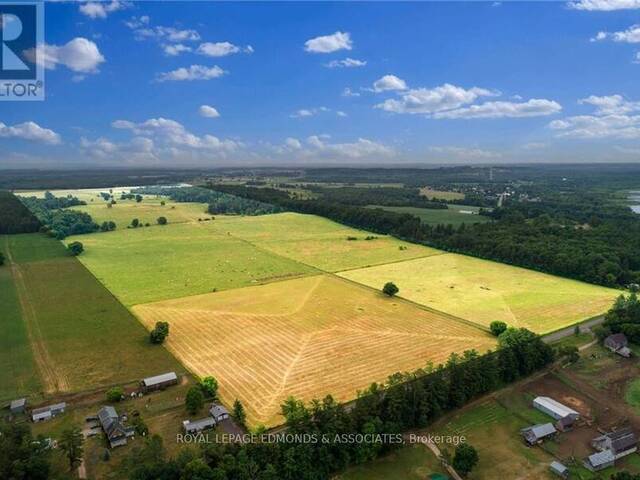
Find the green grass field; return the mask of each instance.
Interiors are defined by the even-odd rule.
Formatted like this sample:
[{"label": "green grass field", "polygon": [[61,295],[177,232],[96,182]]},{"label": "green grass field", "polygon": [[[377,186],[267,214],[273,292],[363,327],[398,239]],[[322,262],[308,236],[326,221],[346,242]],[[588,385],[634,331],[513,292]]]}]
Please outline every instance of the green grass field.
[{"label": "green grass field", "polygon": [[449,191],[436,190],[429,187],[424,187],[420,190],[420,194],[428,198],[432,198],[439,199],[447,201],[465,199],[465,194],[457,192]]},{"label": "green grass field", "polygon": [[[88,202],[97,202],[104,203],[104,201],[100,195],[101,192],[108,193],[112,193],[116,199],[119,198],[121,193],[129,193],[131,189],[136,188],[137,187],[104,187],[106,188],[83,189],[75,189],[49,190],[55,197],[65,197],[69,195],[76,197],[80,200]],[[26,190],[15,192],[16,195],[29,197],[34,196],[42,199],[47,190]]]},{"label": "green grass field", "polygon": [[[12,278],[14,289],[2,289],[2,296],[15,291],[20,301],[21,322],[16,318],[15,293],[8,294],[9,303],[2,302],[3,311],[13,312],[13,317],[3,317],[3,322],[10,318],[13,325],[11,346],[26,359],[24,367],[30,371],[36,383],[38,371],[44,393],[80,391],[121,382],[134,381],[142,377],[169,370],[184,370],[165,349],[150,345],[147,332],[125,307],[116,300],[75,257],[69,256],[62,243],[39,234],[10,235],[6,244],[15,262]],[[16,383],[12,388],[23,393],[32,393],[34,384],[25,383],[32,390],[23,392]],[[33,351],[36,367],[29,361],[28,350]],[[18,326],[26,327],[27,335]],[[9,363],[2,363],[3,369]]]},{"label": "green grass field", "polygon": [[[41,386],[38,376],[34,374],[36,368],[29,342],[26,329],[22,319],[19,300],[13,280],[10,266],[5,263],[0,269],[0,401],[11,400],[19,396],[23,396],[40,390]],[[0,235],[0,251],[5,251],[6,237]]]},{"label": "green grass field", "polygon": [[478,215],[480,208],[472,206],[455,205],[451,204],[448,209],[431,209],[412,207],[391,207],[371,205],[366,208],[380,208],[384,210],[400,213],[407,213],[419,217],[424,224],[432,225],[443,224],[451,224],[455,226],[465,223],[484,223],[490,221],[490,218],[482,215]]},{"label": "green grass field", "polygon": [[137,218],[141,224],[148,223],[155,226],[158,217],[163,216],[171,223],[178,223],[195,221],[199,218],[211,218],[210,214],[206,213],[207,205],[196,203],[176,203],[165,199],[166,205],[160,205],[161,200],[154,197],[145,196],[142,202],[138,203],[133,200],[117,200],[117,203],[110,208],[102,200],[83,206],[72,207],[69,209],[88,213],[96,223],[101,224],[105,221],[114,221],[119,229],[123,229],[130,225],[133,219]]},{"label": "green grass field", "polygon": [[242,240],[223,233],[209,225],[220,221],[217,219],[211,222],[174,224],[69,237],[66,242],[81,241],[86,251],[78,258],[127,306],[162,300],[242,287],[315,272],[312,268],[261,250]]},{"label": "green grass field", "polygon": [[627,387],[625,395],[625,401],[635,409],[638,414],[640,414],[640,379],[636,379],[631,382]]},{"label": "green grass field", "polygon": [[538,333],[547,333],[605,312],[620,293],[618,291],[493,262],[455,254],[443,254],[419,259],[339,273],[343,277],[379,289],[388,281],[394,281],[399,288],[399,296],[429,307],[487,326],[494,320],[501,320],[512,326],[528,328]]},{"label": "green grass field", "polygon": [[[430,248],[401,241],[386,235],[379,235],[345,226],[317,216],[291,213],[250,217],[218,217],[210,226],[222,234],[230,233],[232,236],[244,239],[261,248],[322,270],[332,272],[433,255],[440,252]],[[364,240],[372,235],[374,239]]]},{"label": "green grass field", "polygon": [[424,446],[419,444],[403,448],[386,456],[369,463],[349,468],[346,472],[335,477],[335,480],[387,480],[391,479],[404,480],[428,480],[432,474],[443,474],[445,470],[440,463],[430,451]]}]

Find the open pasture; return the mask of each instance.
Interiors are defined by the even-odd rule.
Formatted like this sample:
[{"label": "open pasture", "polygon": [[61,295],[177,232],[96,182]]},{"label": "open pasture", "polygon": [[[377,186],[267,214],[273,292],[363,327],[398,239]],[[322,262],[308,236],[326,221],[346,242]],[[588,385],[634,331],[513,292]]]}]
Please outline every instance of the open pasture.
[{"label": "open pasture", "polygon": [[312,268],[261,250],[242,240],[218,232],[206,224],[215,223],[217,219],[210,222],[173,224],[68,237],[66,242],[81,241],[86,251],[78,258],[125,304],[131,305],[247,286],[314,272]]},{"label": "open pasture", "polygon": [[342,277],[376,288],[381,288],[385,282],[394,281],[400,290],[399,295],[414,302],[475,322],[486,327],[494,320],[501,320],[511,326],[524,327],[541,334],[550,332],[605,312],[620,292],[618,291],[511,266],[457,254],[443,254],[424,258],[339,273]]},{"label": "open pasture", "polygon": [[102,192],[107,193],[111,193],[117,200],[122,193],[129,193],[131,189],[136,188],[137,187],[103,187],[105,188],[82,189],[41,190],[28,190],[15,192],[15,195],[29,197],[34,196],[38,198],[44,198],[45,193],[48,191],[57,197],[65,197],[70,195],[88,203],[93,202],[104,202],[100,194]]},{"label": "open pasture", "polygon": [[322,270],[332,272],[427,256],[441,253],[437,250],[401,241],[392,237],[351,228],[317,216],[292,213],[279,214],[250,217],[217,217],[211,225],[218,232],[241,238],[261,248]]},{"label": "open pasture", "polygon": [[[138,219],[141,224],[156,225],[158,217],[164,216],[170,224],[194,221],[205,218],[211,218],[210,214],[206,213],[207,205],[198,203],[176,203],[167,199],[159,199],[149,196],[145,196],[142,202],[138,203],[134,200],[119,200],[109,208],[106,202],[101,200],[82,206],[69,207],[70,210],[81,211],[89,214],[96,223],[101,224],[106,221],[112,221],[116,223],[117,229],[123,229],[130,225],[133,219]],[[160,204],[161,200],[167,202],[164,206]]]},{"label": "open pasture", "polygon": [[411,371],[431,363],[437,364],[445,361],[451,353],[474,349],[483,352],[495,346],[495,339],[475,327],[385,296],[379,293],[332,276],[319,275],[264,285],[143,305],[134,306],[133,311],[149,329],[158,321],[170,321],[171,333],[164,344],[190,370],[199,376],[214,375],[219,381],[221,398],[228,406],[238,397],[246,408],[250,424],[277,425],[281,403],[291,395],[306,401],[332,394],[338,401],[347,401],[375,381],[385,381],[389,375],[399,371]]},{"label": "open pasture", "polygon": [[433,189],[429,187],[424,187],[420,189],[420,194],[430,199],[438,199],[447,201],[454,200],[460,200],[465,198],[465,195],[463,193],[451,191],[445,191]]},{"label": "open pasture", "polygon": [[[4,248],[8,253],[9,265],[0,268],[3,283],[8,282],[6,274],[11,274],[11,283],[2,289],[1,326],[9,331],[3,338],[10,346],[10,360],[2,363],[2,370],[15,376],[6,384],[18,394],[69,392],[82,391],[119,382],[133,381],[160,371],[182,369],[166,350],[150,344],[145,330],[127,309],[114,298],[75,257],[70,256],[60,242],[40,234],[24,234],[4,237]],[[30,256],[29,252],[41,252]],[[26,368],[31,377],[27,377]]]}]

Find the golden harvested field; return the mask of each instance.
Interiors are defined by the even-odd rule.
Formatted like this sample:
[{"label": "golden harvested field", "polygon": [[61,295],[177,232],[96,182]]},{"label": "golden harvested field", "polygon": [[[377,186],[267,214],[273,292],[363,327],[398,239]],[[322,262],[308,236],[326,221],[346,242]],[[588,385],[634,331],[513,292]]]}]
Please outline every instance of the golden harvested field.
[{"label": "golden harvested field", "polygon": [[[317,216],[292,213],[275,214],[251,217],[227,217],[219,216],[210,226],[221,233],[238,237],[266,250],[325,271],[331,272],[417,258],[442,253],[435,249],[405,242],[386,235],[380,235],[365,231],[351,228]],[[376,237],[369,240],[364,240],[368,237]]]},{"label": "golden harvested field", "polygon": [[465,198],[465,195],[462,193],[450,191],[445,191],[435,190],[428,187],[424,187],[420,189],[420,194],[428,198],[440,199],[448,201],[453,200],[460,200]]},{"label": "golden harvested field", "polygon": [[615,290],[566,279],[507,265],[457,254],[443,254],[425,258],[338,273],[344,278],[376,288],[381,288],[386,281],[394,281],[398,287],[400,296],[425,306],[487,326],[494,320],[502,320],[511,326],[524,327],[541,334],[547,333],[606,312],[620,292]]},{"label": "golden harvested field", "polygon": [[290,395],[307,401],[331,393],[338,401],[347,401],[375,381],[385,381],[389,375],[399,371],[409,371],[425,366],[430,362],[437,364],[445,361],[451,353],[474,349],[482,352],[495,346],[495,339],[479,329],[435,313],[425,311],[406,302],[388,298],[379,293],[332,276],[319,275],[240,289],[135,306],[133,310],[149,330],[158,321],[169,321],[172,329],[164,345],[190,370],[198,376],[212,375],[218,379],[222,401],[229,406],[237,397],[243,402],[251,425],[274,425],[278,423],[281,403]]}]

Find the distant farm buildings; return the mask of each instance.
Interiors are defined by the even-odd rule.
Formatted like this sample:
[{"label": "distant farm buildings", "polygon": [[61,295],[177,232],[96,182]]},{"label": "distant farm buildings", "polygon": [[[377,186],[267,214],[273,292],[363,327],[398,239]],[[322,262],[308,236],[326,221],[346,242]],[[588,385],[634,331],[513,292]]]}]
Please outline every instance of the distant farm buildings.
[{"label": "distant farm buildings", "polygon": [[97,415],[111,448],[119,446],[126,445],[128,437],[133,437],[135,432],[133,427],[124,427],[114,407],[110,406],[105,406],[99,410]]},{"label": "distant farm buildings", "polygon": [[553,461],[550,465],[549,469],[553,473],[558,476],[565,479],[569,478],[569,469],[563,464],[557,461]]},{"label": "distant farm buildings", "polygon": [[178,378],[175,372],[169,372],[167,373],[143,379],[140,383],[141,387],[144,392],[147,392],[164,389],[166,387],[178,384]]},{"label": "distant farm buildings", "polygon": [[638,438],[631,428],[627,427],[608,433],[593,439],[591,444],[598,452],[588,457],[584,462],[584,466],[592,471],[598,471],[614,465],[615,461],[625,456],[633,453],[637,451]]},{"label": "distant farm buildings", "polygon": [[604,346],[613,352],[626,358],[630,357],[632,352],[628,347],[628,341],[625,335],[620,333],[607,336],[604,341]]},{"label": "distant farm buildings", "polygon": [[577,420],[580,416],[578,412],[548,397],[540,396],[533,399],[533,407],[557,420],[568,419],[573,421]]},{"label": "distant farm buildings", "polygon": [[35,409],[31,411],[32,422],[40,422],[48,420],[55,417],[60,414],[65,412],[66,407],[66,403],[62,402],[57,404],[52,405]]}]

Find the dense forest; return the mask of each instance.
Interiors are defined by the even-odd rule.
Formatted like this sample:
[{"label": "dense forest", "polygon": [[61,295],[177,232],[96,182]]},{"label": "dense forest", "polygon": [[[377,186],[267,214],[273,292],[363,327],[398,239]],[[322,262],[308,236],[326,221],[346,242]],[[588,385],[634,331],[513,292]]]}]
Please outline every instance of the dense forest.
[{"label": "dense forest", "polygon": [[308,190],[319,196],[324,201],[360,206],[372,205],[391,206],[407,206],[431,209],[448,209],[445,201],[431,201],[421,195],[419,188],[391,187],[376,187],[372,188],[364,187],[324,187],[311,185]]},{"label": "dense forest", "polygon": [[424,226],[416,216],[347,205],[316,199],[302,200],[290,198],[286,192],[277,189],[224,185],[211,185],[217,190],[275,204],[292,211],[319,215],[347,225],[396,236],[400,238],[454,252],[462,253],[607,286],[626,286],[632,283],[640,283],[640,218],[625,207],[611,204],[597,196],[585,194],[564,195],[544,202],[530,202],[508,201],[503,208],[496,208],[491,214],[495,221],[490,223],[465,225],[455,228],[450,225]]},{"label": "dense forest", "polygon": [[74,197],[56,197],[47,191],[44,198],[30,197],[21,197],[21,200],[28,209],[35,214],[42,225],[40,230],[57,239],[63,239],[68,236],[96,232],[101,228],[94,222],[89,214],[82,212],[71,210],[66,210],[63,208],[80,205],[85,205],[86,203]]},{"label": "dense forest", "polygon": [[143,187],[131,190],[132,194],[160,195],[165,196],[177,202],[195,202],[208,204],[208,213],[213,214],[229,214],[252,215],[259,215],[280,212],[281,208],[274,205],[221,192],[195,187]]},{"label": "dense forest", "polygon": [[640,301],[635,292],[626,297],[621,295],[614,304],[605,317],[605,321],[602,327],[598,332],[598,336],[602,339],[612,333],[622,333],[626,335],[629,341],[640,345]]},{"label": "dense forest", "polygon": [[40,227],[40,223],[36,217],[20,202],[20,200],[11,193],[6,191],[0,191],[0,234],[7,234],[30,233],[37,232]]},{"label": "dense forest", "polygon": [[143,447],[135,447],[120,466],[121,476],[136,480],[175,480],[197,478],[221,480],[322,480],[330,478],[350,465],[366,462],[403,445],[402,432],[427,426],[444,413],[457,408],[478,397],[544,368],[554,359],[554,351],[537,336],[526,330],[509,329],[499,337],[500,347],[497,351],[481,355],[469,350],[461,356],[452,355],[445,366],[427,367],[416,372],[391,376],[386,385],[374,384],[360,395],[348,408],[335,402],[331,396],[306,404],[291,397],[281,406],[286,428],[277,431],[284,436],[283,441],[272,441],[261,429],[251,442],[225,444],[213,442],[201,444],[199,449],[186,449],[175,458],[168,458],[160,437],[154,436],[145,440]]}]

